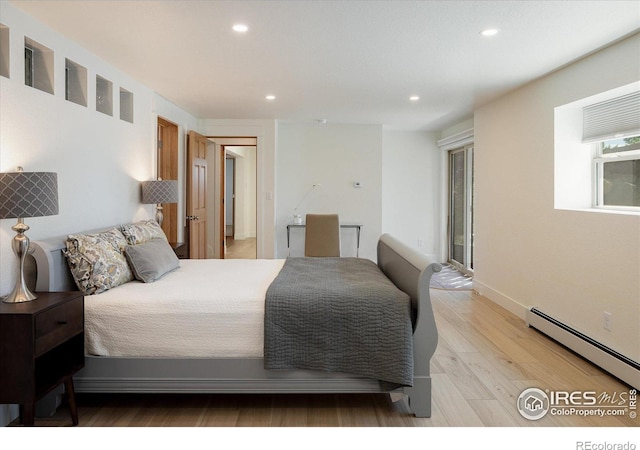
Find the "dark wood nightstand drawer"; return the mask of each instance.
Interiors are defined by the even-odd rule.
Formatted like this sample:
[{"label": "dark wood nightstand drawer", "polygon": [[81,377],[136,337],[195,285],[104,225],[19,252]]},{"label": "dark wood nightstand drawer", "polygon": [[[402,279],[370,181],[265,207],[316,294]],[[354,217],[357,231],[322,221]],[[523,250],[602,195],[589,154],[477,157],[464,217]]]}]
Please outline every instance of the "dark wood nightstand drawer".
[{"label": "dark wood nightstand drawer", "polygon": [[83,299],[79,297],[42,312],[35,317],[35,355],[38,356],[74,336],[83,332]]},{"label": "dark wood nightstand drawer", "polygon": [[20,422],[28,426],[34,426],[36,402],[61,384],[65,385],[65,392],[73,425],[77,425],[78,417],[72,376],[84,367],[84,297],[79,291],[69,292],[38,292],[35,300],[16,304],[0,302],[0,404],[20,404]]}]

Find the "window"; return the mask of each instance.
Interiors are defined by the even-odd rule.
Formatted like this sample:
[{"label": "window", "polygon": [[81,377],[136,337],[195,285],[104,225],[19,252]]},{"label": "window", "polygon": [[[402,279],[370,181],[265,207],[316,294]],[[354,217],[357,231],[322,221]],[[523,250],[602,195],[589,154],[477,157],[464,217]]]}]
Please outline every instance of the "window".
[{"label": "window", "polygon": [[554,208],[559,209],[630,215],[640,215],[640,80],[554,108]]},{"label": "window", "polygon": [[463,272],[469,274],[473,274],[473,149],[473,145],[468,145],[462,148],[449,151],[449,255],[448,262]]},{"label": "window", "polygon": [[583,143],[594,143],[595,149],[593,162],[594,188],[594,206],[598,207],[635,208],[640,208],[640,91],[635,91],[625,95],[619,96],[585,106],[583,110]]},{"label": "window", "polygon": [[594,165],[595,205],[599,207],[623,207],[640,208],[640,135],[602,141],[595,144],[595,156],[593,161]]}]

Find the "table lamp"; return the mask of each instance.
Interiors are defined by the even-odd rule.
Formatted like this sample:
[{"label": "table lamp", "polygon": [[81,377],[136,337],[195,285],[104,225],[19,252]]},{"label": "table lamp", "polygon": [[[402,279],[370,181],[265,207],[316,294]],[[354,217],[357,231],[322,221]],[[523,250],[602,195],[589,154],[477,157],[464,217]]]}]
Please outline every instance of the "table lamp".
[{"label": "table lamp", "polygon": [[142,203],[147,204],[156,204],[156,220],[161,227],[163,220],[162,203],[178,203],[178,180],[154,180],[152,181],[146,181],[142,182]]},{"label": "table lamp", "polygon": [[12,228],[16,233],[12,241],[12,248],[19,260],[16,284],[12,292],[7,296],[3,298],[3,302],[10,303],[17,303],[31,301],[38,297],[30,291],[26,285],[24,277],[24,266],[25,258],[29,251],[29,238],[24,234],[30,227],[25,224],[23,219],[27,217],[36,217],[58,215],[58,197],[57,174],[50,172],[23,172],[19,167],[17,172],[0,173],[0,219],[17,218],[18,222]]}]

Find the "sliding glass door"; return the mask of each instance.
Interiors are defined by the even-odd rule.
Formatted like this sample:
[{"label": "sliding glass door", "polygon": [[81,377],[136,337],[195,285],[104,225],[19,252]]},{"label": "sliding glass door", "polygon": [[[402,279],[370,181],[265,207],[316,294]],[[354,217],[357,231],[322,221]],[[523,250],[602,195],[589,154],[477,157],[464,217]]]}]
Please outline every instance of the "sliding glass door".
[{"label": "sliding glass door", "polygon": [[449,228],[448,232],[449,246],[449,262],[456,267],[466,273],[472,273],[473,269],[473,146],[469,145],[449,152]]}]

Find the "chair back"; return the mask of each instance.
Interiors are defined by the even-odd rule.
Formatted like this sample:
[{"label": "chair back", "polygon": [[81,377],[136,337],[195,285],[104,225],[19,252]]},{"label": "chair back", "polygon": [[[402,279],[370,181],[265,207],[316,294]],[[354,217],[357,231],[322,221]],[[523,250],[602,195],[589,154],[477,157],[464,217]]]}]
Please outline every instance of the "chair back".
[{"label": "chair back", "polygon": [[305,241],[305,256],[310,257],[340,257],[340,231],[339,218],[338,214],[306,214]]}]

